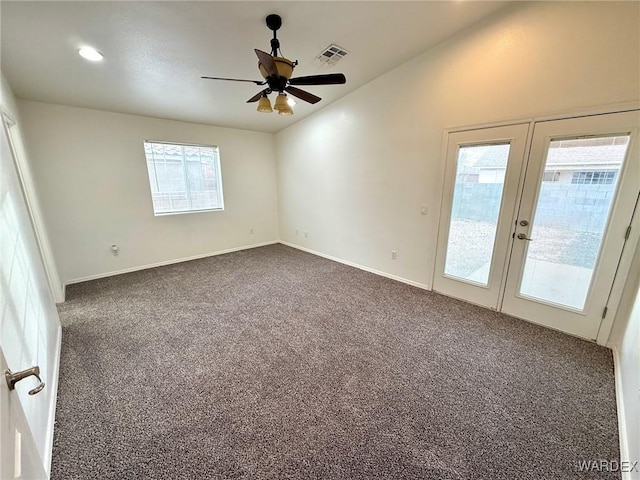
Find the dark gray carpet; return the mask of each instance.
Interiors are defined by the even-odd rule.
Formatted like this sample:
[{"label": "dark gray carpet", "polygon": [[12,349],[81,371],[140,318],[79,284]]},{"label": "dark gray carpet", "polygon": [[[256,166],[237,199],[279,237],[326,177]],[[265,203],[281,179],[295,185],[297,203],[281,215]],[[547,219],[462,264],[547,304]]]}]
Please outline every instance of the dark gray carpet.
[{"label": "dark gray carpet", "polygon": [[66,301],[59,309],[64,331],[52,474],[54,479],[152,478],[163,479],[527,479],[620,478],[612,474],[576,472],[579,460],[619,459],[612,358],[609,350],[553,331],[279,245],[275,245],[69,286]]}]

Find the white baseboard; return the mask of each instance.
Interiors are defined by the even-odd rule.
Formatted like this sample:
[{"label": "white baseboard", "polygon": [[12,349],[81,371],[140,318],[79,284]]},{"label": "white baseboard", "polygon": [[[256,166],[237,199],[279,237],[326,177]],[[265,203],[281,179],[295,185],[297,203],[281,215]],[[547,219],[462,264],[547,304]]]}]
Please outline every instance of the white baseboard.
[{"label": "white baseboard", "polygon": [[271,241],[231,248],[223,250],[201,254],[154,263],[108,272],[88,276],[74,279],[65,282],[65,286],[78,283],[128,273],[163,266],[214,256],[270,245],[279,243],[278,239]]},{"label": "white baseboard", "polygon": [[309,253],[343,264],[384,277],[392,279],[422,289],[431,291],[432,289],[430,286],[404,278],[371,268],[352,262],[306,248],[295,244],[280,240],[281,244]]},{"label": "white baseboard", "polygon": [[[610,347],[613,353],[614,367],[614,374],[618,421],[620,452],[620,462],[622,466],[629,463],[631,459],[628,445],[627,434],[627,427],[625,418],[625,414],[623,392],[619,353],[615,345]],[[632,480],[630,472],[621,471],[622,480]]]}]

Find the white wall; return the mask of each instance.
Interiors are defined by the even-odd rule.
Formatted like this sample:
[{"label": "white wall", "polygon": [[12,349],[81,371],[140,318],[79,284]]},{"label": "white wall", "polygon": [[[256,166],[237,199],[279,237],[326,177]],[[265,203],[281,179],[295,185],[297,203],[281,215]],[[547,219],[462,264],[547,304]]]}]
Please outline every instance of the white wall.
[{"label": "white wall", "polygon": [[[638,100],[640,96],[640,42],[638,25],[639,3],[538,2],[520,3],[393,70],[337,102],[277,134],[280,237],[284,241],[431,287],[443,168],[442,158],[443,130],[447,128]],[[420,204],[429,205],[428,216],[420,216]],[[391,260],[391,250],[397,251],[397,260]]]},{"label": "white wall", "polygon": [[[27,101],[18,100],[25,137],[53,248],[62,281],[66,283],[158,263],[278,240],[275,148],[273,135],[239,130]],[[143,140],[151,140],[218,145],[220,149],[225,211],[219,211],[154,217],[143,148]],[[113,257],[110,248],[115,242],[120,248],[120,254]]]}]

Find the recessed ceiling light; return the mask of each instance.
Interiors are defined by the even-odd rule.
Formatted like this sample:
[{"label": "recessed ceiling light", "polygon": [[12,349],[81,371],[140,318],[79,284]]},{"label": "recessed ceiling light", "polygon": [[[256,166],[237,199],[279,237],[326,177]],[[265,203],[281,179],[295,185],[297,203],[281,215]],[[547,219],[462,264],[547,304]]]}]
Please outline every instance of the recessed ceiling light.
[{"label": "recessed ceiling light", "polygon": [[88,60],[96,62],[96,61],[100,61],[103,59],[103,55],[92,47],[83,47],[78,50],[79,55]]},{"label": "recessed ceiling light", "polygon": [[295,99],[294,101],[293,99],[289,97],[287,100],[287,103],[292,107],[296,105]]}]

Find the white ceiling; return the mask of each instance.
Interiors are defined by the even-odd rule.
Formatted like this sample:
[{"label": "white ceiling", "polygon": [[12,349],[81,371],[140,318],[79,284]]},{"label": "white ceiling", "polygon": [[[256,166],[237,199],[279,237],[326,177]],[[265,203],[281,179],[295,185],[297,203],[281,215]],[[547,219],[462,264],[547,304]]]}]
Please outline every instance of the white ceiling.
[{"label": "white ceiling", "polygon": [[[127,1],[11,2],[0,3],[1,31],[1,68],[18,98],[275,133],[354,90],[457,32],[504,7],[507,2],[457,1],[356,2],[310,1],[255,2],[235,1]],[[255,104],[244,103],[262,88],[252,84],[203,80],[202,75],[261,80],[253,48],[269,51],[271,34],[263,20],[270,13],[280,13],[284,22],[278,33],[283,54],[288,58],[300,61],[293,76],[343,72],[347,78],[346,85],[302,87],[324,99],[314,106],[298,100],[293,117],[257,113]],[[332,42],[350,50],[349,55],[331,69],[319,64],[314,58]],[[76,54],[81,45],[92,45],[106,56],[102,63],[89,63]]]}]

